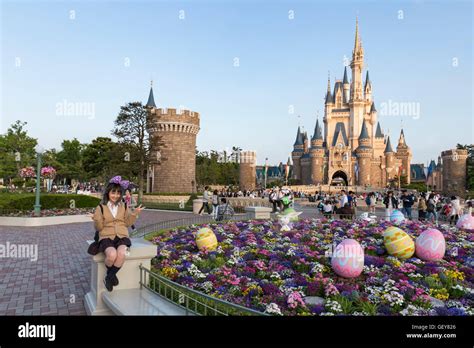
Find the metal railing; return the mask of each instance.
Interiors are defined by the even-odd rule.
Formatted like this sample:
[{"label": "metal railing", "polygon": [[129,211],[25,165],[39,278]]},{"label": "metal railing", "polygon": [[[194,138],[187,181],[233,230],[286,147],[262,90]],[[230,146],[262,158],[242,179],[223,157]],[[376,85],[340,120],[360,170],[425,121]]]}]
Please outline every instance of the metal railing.
[{"label": "metal railing", "polygon": [[170,302],[175,305],[184,309],[186,315],[213,316],[223,316],[238,315],[243,316],[247,315],[252,316],[266,316],[267,314],[213,297],[207,295],[174,282],[167,278],[155,273],[140,265],[140,289],[144,287],[153,293]]},{"label": "metal railing", "polygon": [[240,221],[252,219],[250,214],[235,214],[233,215],[225,215],[222,221],[217,221],[211,215],[193,216],[193,217],[184,218],[173,220],[164,221],[140,227],[130,233],[131,237],[138,238],[143,238],[152,233],[172,229],[178,227],[184,227],[193,225],[197,225],[209,223],[223,223],[227,221]]}]

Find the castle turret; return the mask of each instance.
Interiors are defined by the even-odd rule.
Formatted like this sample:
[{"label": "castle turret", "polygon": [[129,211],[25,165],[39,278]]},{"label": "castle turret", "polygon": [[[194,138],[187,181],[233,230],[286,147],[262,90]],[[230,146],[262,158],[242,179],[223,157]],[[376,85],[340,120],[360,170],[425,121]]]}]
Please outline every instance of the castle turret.
[{"label": "castle turret", "polygon": [[332,97],[330,83],[330,78],[328,75],[327,94],[326,92],[325,105],[325,113],[323,118],[325,139],[327,142],[328,127],[329,123],[331,120],[331,113],[334,106],[333,95]]},{"label": "castle turret", "polygon": [[401,176],[406,177],[406,183],[410,185],[411,179],[411,172],[410,168],[412,155],[411,152],[410,148],[408,147],[406,143],[403,129],[402,129],[400,134],[399,141],[397,148],[397,152],[396,157],[401,160],[402,171],[401,172]]},{"label": "castle turret", "polygon": [[374,158],[379,158],[384,155],[385,144],[384,139],[384,135],[381,128],[380,123],[381,122],[377,122],[377,125],[375,135],[373,138]]},{"label": "castle turret", "polygon": [[322,132],[321,128],[319,124],[319,120],[317,120],[313,136],[311,142],[311,148],[310,152],[311,160],[311,171],[312,175],[311,178],[312,184],[324,184],[324,160],[325,150],[323,147],[323,139]]},{"label": "castle turret", "polygon": [[297,180],[301,180],[301,165],[300,160],[304,153],[304,146],[303,135],[301,132],[300,127],[298,127],[296,138],[295,142],[293,146],[294,148],[292,152],[293,168],[293,178]]},{"label": "castle turret", "polygon": [[350,86],[349,81],[347,75],[347,67],[345,66],[344,70],[343,83],[344,99],[344,103],[348,103],[350,98]]},{"label": "castle turret", "polygon": [[239,186],[242,191],[247,190],[254,190],[256,187],[256,151],[242,151],[240,154],[239,177]]},{"label": "castle turret", "polygon": [[367,128],[365,119],[362,124],[362,127],[360,135],[358,139],[359,145],[356,150],[357,159],[358,165],[358,184],[363,186],[370,185],[371,179],[370,175],[371,173],[371,165],[372,151],[371,140]]},{"label": "castle turret", "polygon": [[385,150],[384,149],[385,161],[385,169],[384,174],[385,178],[384,182],[386,182],[386,183],[397,175],[397,171],[395,157],[395,153],[392,148],[389,135],[388,137],[387,135]]},{"label": "castle turret", "polygon": [[351,63],[352,75],[350,103],[350,123],[349,127],[350,131],[350,143],[352,148],[358,148],[358,137],[360,133],[364,116],[366,113],[366,101],[364,100],[362,80],[362,73],[364,62],[364,53],[359,35],[358,26],[358,21],[356,21],[355,41]]},{"label": "castle turret", "polygon": [[197,112],[186,110],[178,110],[170,108],[156,108],[152,87],[146,104],[147,110],[147,131],[151,137],[158,137],[163,144],[158,151],[152,150],[156,152],[156,160],[149,169],[147,179],[148,184],[147,188],[147,192],[156,192],[160,193],[175,192],[191,193],[196,191],[195,167],[196,159],[195,161],[196,138],[200,128],[200,116]]},{"label": "castle turret", "polygon": [[372,99],[372,89],[371,82],[369,76],[369,72],[367,69],[365,82],[364,89],[364,94],[366,101],[368,101],[370,106]]},{"label": "castle turret", "polygon": [[465,149],[453,149],[451,150],[443,151],[441,155],[442,157],[442,189],[445,194],[449,194],[464,195],[466,191],[466,180],[468,151]]}]

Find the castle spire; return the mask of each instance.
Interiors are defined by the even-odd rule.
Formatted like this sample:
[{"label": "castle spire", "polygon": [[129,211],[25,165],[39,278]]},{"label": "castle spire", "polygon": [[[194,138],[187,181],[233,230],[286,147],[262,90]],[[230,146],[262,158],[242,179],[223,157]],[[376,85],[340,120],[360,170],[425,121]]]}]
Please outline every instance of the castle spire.
[{"label": "castle spire", "polygon": [[300,127],[299,125],[297,132],[296,140],[295,141],[294,146],[303,145],[303,134],[301,132]]},{"label": "castle spire", "polygon": [[378,122],[377,125],[375,136],[375,138],[384,138],[384,135],[381,129],[380,122]]},{"label": "castle spire", "polygon": [[368,87],[367,86],[367,85],[371,85],[371,82],[369,76],[369,72],[367,69],[365,83],[364,88]]},{"label": "castle spire", "polygon": [[400,135],[399,140],[398,146],[406,146],[405,138],[403,129],[402,127]]},{"label": "castle spire", "polygon": [[150,85],[150,90],[148,100],[146,104],[147,107],[152,107],[156,108],[156,105],[154,100],[153,89],[153,80],[151,80]]},{"label": "castle spire", "polygon": [[354,52],[356,52],[360,49],[361,45],[359,34],[358,27],[358,17],[356,17],[356,24],[355,37]]},{"label": "castle spire", "polygon": [[387,140],[386,147],[384,151],[384,153],[392,153],[394,152],[391,145],[390,141],[390,137],[388,136],[387,135]]},{"label": "castle spire", "polygon": [[333,102],[332,93],[331,95],[330,79],[329,72],[328,74],[328,79],[327,92],[326,96],[325,101],[326,104],[331,103]]},{"label": "castle spire", "polygon": [[347,67],[346,65],[344,69],[343,84],[348,84],[349,82],[348,83],[347,71]]},{"label": "castle spire", "polygon": [[361,132],[359,138],[359,140],[366,139],[370,139],[366,125],[365,118],[363,121]]},{"label": "castle spire", "polygon": [[312,139],[313,140],[322,140],[322,133],[321,128],[319,124],[319,119],[317,119],[317,120],[314,132]]}]

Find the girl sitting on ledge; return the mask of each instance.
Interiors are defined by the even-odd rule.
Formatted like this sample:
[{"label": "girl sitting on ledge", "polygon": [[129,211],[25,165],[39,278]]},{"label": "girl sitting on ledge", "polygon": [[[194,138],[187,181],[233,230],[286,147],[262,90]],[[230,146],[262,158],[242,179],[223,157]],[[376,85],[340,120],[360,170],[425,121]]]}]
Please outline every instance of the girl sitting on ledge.
[{"label": "girl sitting on ledge", "polygon": [[128,187],[129,181],[122,180],[120,176],[116,176],[110,180],[108,185],[105,189],[101,204],[97,207],[93,216],[96,231],[99,231],[99,252],[104,252],[105,256],[105,264],[107,271],[104,281],[105,286],[108,291],[112,291],[114,286],[119,284],[117,273],[123,265],[127,248],[131,247],[131,241],[129,238],[128,228],[134,224],[140,213],[144,208],[140,205],[132,211],[122,200],[123,190]]}]

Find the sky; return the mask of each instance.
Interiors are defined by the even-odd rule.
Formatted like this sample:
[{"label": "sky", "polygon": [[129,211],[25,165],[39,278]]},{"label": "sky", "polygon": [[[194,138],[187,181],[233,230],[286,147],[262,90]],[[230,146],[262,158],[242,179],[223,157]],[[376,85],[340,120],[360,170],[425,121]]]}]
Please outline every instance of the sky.
[{"label": "sky", "polygon": [[[109,136],[121,106],[132,101],[147,101],[152,78],[156,106],[191,109],[200,113],[200,131],[197,138],[198,151],[230,149],[234,146],[257,151],[258,164],[285,162],[290,155],[299,124],[312,136],[318,114],[322,120],[328,74],[334,79],[342,79],[345,60],[351,58],[354,43],[355,17],[359,18],[359,31],[365,53],[365,68],[369,69],[375,103],[383,131],[398,140],[401,125],[413,154],[412,163],[425,163],[458,144],[474,143],[473,80],[473,6],[471,1],[242,1],[0,1],[0,68],[0,133],[4,133],[15,120],[26,121],[29,135],[38,139],[42,147],[60,149],[62,140],[76,138],[85,144],[100,136]],[[405,108],[404,115],[399,115],[396,108]]]}]

